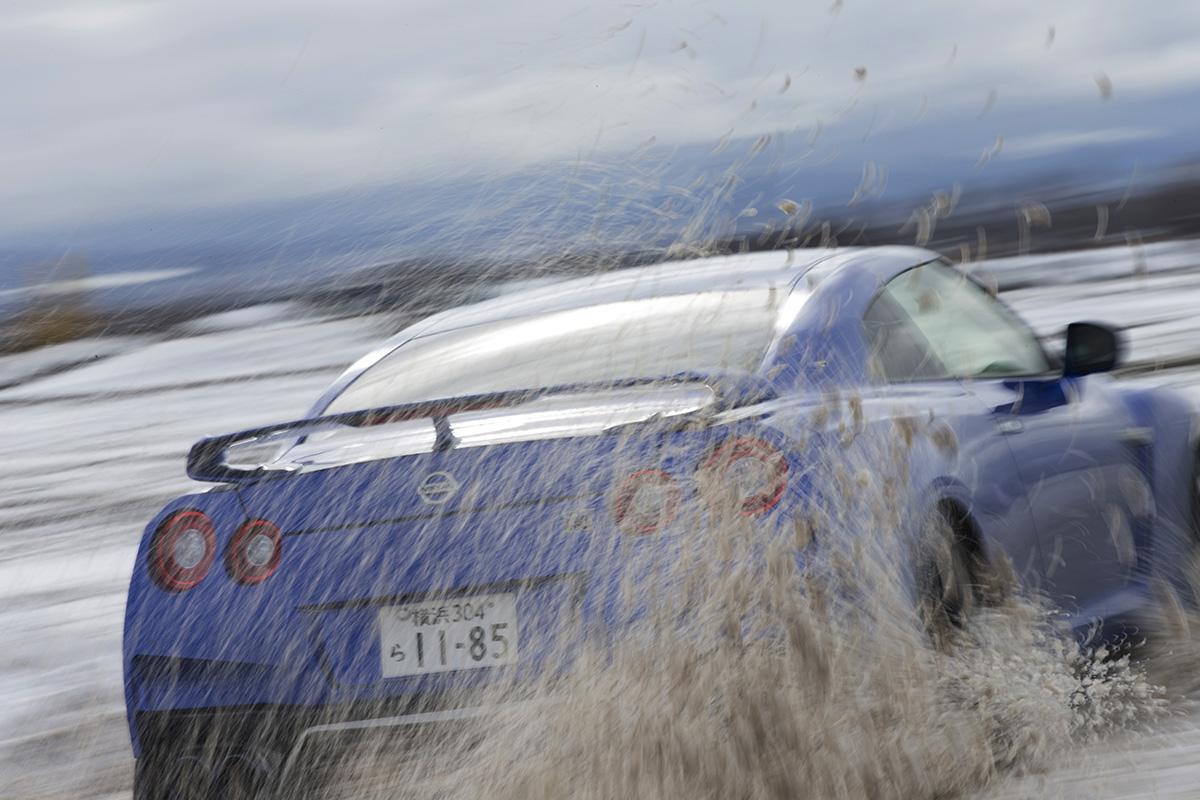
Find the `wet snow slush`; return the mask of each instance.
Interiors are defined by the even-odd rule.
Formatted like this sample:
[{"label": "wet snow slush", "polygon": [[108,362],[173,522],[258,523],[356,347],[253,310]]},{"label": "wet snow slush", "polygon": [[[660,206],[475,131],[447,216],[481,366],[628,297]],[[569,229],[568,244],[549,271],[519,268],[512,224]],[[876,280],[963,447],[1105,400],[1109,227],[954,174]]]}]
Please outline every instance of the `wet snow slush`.
[{"label": "wet snow slush", "polygon": [[[827,502],[762,554],[741,523],[731,519],[698,528],[668,563],[645,564],[657,579],[637,586],[645,610],[616,648],[580,646],[568,668],[531,686],[492,688],[503,710],[420,743],[380,739],[321,769],[309,785],[321,797],[823,798],[828,797],[1191,797],[1200,783],[1200,715],[1191,707],[1198,624],[1192,613],[1166,603],[1151,657],[1137,661],[1078,651],[1049,608],[1009,591],[942,650],[917,631],[887,559],[908,510],[885,502],[915,441],[952,448],[932,426],[898,425],[897,435],[862,464],[848,463],[820,474]],[[5,457],[0,464],[0,631],[0,798],[128,797],[132,768],[121,693],[120,642],[124,595],[140,531],[163,501],[189,488],[182,457],[198,436],[299,416],[339,370],[390,332],[386,317],[323,318],[318,310],[284,305],[227,314],[177,327],[168,335],[78,342],[0,358],[0,403]],[[1021,285],[1004,296],[1046,335],[1079,318],[1108,320],[1129,327],[1132,353],[1124,379],[1174,385],[1200,398],[1200,245],[1166,242],[1141,248],[1007,259],[984,265],[1005,285]],[[838,568],[856,589],[853,602],[795,569],[794,552],[812,533],[833,537],[840,526],[861,525],[836,498],[869,497],[871,537]],[[853,400],[830,401],[826,422],[853,414]]]}]

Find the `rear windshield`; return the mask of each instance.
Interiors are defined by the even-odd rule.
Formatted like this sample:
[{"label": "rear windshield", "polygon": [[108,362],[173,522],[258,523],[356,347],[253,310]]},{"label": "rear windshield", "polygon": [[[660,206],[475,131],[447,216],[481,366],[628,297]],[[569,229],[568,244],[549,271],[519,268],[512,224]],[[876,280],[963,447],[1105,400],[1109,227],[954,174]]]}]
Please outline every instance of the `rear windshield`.
[{"label": "rear windshield", "polygon": [[786,288],[762,287],[658,297],[613,302],[487,323],[429,335],[409,341],[371,367],[334,399],[326,411],[333,413],[467,395],[575,384],[666,376],[686,371],[755,370],[761,363],[775,333],[778,306],[788,294]]}]

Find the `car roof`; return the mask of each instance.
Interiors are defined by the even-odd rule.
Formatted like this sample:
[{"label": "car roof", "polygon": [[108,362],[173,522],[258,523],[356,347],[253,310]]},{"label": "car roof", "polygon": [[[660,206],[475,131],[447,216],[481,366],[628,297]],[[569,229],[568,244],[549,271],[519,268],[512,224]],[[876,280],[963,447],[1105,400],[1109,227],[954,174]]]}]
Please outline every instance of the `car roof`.
[{"label": "car roof", "polygon": [[551,283],[508,293],[483,301],[448,309],[407,327],[350,366],[319,399],[312,413],[318,413],[354,379],[401,345],[416,338],[477,325],[619,301],[704,292],[792,286],[807,274],[815,285],[850,263],[885,280],[889,274],[937,258],[937,254],[917,247],[891,246],[886,247],[793,249],[710,256],[611,271]]},{"label": "car roof", "polygon": [[885,279],[898,270],[938,258],[938,254],[917,247],[901,246],[792,249],[709,256],[616,270],[552,282],[503,294],[486,300],[453,308],[431,316],[398,333],[394,342],[468,326],[613,302],[701,292],[790,286],[807,274],[823,279],[849,263]]},{"label": "car roof", "polygon": [[817,264],[846,249],[773,251],[723,255],[659,263],[649,266],[628,268],[561,280],[504,294],[483,301],[456,307],[432,316],[400,333],[407,339],[475,325],[614,302],[704,292],[789,286]]}]

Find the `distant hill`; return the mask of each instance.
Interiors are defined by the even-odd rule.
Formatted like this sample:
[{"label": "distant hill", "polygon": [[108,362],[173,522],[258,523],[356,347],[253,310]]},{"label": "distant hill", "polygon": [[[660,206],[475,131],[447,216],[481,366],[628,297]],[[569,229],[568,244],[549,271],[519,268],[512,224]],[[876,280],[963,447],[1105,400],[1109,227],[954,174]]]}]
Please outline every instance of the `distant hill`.
[{"label": "distant hill", "polygon": [[[89,308],[101,316],[147,309],[208,310],[303,294],[370,293],[364,286],[396,264],[431,286],[492,270],[498,275],[588,268],[660,257],[694,248],[793,246],[833,239],[843,244],[923,241],[949,252],[978,252],[980,228],[992,255],[1026,247],[1040,249],[1195,232],[1198,159],[1188,133],[1200,123],[1200,94],[1174,98],[1149,98],[1097,104],[1089,111],[1048,108],[962,120],[900,120],[861,108],[826,129],[794,130],[675,148],[661,146],[521,169],[507,174],[404,185],[361,186],[333,193],[42,231],[11,232],[0,241],[0,312],[10,318],[30,303],[37,282],[59,280],[52,265],[83,257],[94,285],[83,293]],[[1033,218],[1022,242],[1020,216],[1049,211],[1050,228]]]}]

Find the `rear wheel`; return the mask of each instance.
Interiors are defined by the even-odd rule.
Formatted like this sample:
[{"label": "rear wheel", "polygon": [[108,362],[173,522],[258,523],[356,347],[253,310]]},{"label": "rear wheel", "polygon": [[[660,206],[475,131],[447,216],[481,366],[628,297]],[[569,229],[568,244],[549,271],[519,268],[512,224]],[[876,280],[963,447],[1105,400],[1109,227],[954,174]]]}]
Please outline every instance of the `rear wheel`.
[{"label": "rear wheel", "polygon": [[982,590],[981,581],[985,568],[974,542],[960,528],[966,521],[948,509],[939,508],[931,512],[924,525],[918,545],[916,576],[918,612],[926,632],[939,648],[948,647],[955,633],[963,627],[980,604],[988,599]]}]

